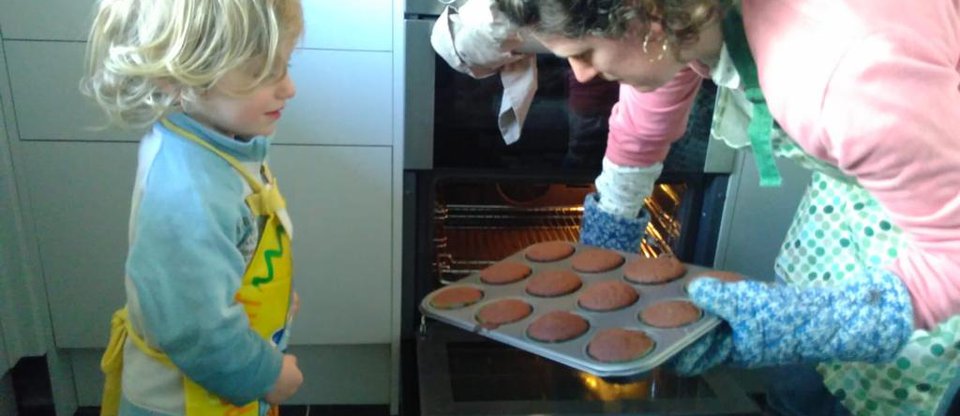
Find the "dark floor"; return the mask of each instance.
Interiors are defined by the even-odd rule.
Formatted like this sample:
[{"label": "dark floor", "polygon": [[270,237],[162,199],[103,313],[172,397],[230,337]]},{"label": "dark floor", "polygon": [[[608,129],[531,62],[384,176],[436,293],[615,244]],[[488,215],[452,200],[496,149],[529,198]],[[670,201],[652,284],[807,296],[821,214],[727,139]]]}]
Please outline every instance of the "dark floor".
[{"label": "dark floor", "polygon": [[[21,360],[12,370],[14,388],[18,410],[18,416],[55,416],[52,400],[46,361],[44,357],[29,357]],[[320,405],[300,406],[292,405],[290,406],[281,406],[281,416],[389,416],[389,405]],[[93,407],[85,407],[78,410],[74,416],[99,416],[99,408]]]},{"label": "dark floor", "polygon": [[[347,405],[338,406],[324,405],[313,405],[309,406],[281,406],[281,416],[384,416],[389,416],[389,406]],[[88,407],[79,409],[74,416],[99,416],[99,408]],[[18,416],[36,416],[31,414],[22,414]],[[46,416],[46,414],[35,415],[38,416]]]}]

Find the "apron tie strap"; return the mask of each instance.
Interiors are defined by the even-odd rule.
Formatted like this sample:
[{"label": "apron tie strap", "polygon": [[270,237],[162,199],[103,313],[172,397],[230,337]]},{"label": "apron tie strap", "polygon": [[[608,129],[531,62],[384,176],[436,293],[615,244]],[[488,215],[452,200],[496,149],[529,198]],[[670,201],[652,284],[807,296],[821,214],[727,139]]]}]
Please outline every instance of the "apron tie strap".
[{"label": "apron tie strap", "polygon": [[121,397],[121,382],[123,362],[123,348],[127,335],[126,323],[127,319],[127,310],[123,308],[115,312],[111,320],[110,337],[106,351],[102,357],[100,365],[105,377],[104,388],[101,403],[101,416],[118,416]]},{"label": "apron tie strap", "polygon": [[781,185],[782,179],[774,159],[771,138],[775,122],[769,110],[759,84],[756,64],[750,51],[742,21],[742,17],[736,8],[731,8],[723,22],[723,33],[729,53],[743,83],[747,100],[753,104],[752,116],[747,131],[751,144],[760,178],[760,187],[777,187]]},{"label": "apron tie strap", "polygon": [[259,192],[252,192],[246,199],[248,205],[254,215],[263,216],[274,214],[286,208],[286,202],[275,183],[265,185]]}]

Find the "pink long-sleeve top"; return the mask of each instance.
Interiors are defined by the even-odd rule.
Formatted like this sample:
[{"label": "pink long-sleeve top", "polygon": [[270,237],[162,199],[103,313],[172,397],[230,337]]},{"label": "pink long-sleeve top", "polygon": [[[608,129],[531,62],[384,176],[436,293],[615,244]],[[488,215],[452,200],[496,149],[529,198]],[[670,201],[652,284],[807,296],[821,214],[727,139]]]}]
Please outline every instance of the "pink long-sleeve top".
[{"label": "pink long-sleeve top", "polygon": [[[905,248],[888,267],[903,280],[912,296],[917,328],[929,328],[960,312],[960,0],[929,0],[910,2],[895,0],[742,0],[744,29],[758,68],[759,80],[770,110],[777,122],[806,152],[833,165],[854,178],[877,199],[908,240]],[[607,157],[618,165],[646,166],[663,160],[672,144],[686,129],[686,119],[702,78],[692,68],[680,71],[670,83],[648,94],[624,86],[611,116]]]}]

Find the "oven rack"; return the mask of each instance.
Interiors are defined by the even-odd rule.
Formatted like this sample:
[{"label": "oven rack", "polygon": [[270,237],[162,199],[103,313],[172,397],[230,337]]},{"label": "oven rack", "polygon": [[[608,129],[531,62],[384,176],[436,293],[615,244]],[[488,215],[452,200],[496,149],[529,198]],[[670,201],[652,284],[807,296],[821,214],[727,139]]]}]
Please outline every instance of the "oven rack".
[{"label": "oven rack", "polygon": [[[437,204],[435,210],[436,234],[434,240],[436,256],[434,266],[442,284],[448,284],[460,280],[476,270],[482,269],[528,246],[539,242],[557,240],[576,242],[579,237],[582,206],[524,207],[493,205]],[[647,200],[653,220],[647,227],[647,239],[641,243],[640,252],[649,257],[655,257],[663,253],[670,253],[671,225],[672,218],[666,216],[665,210]],[[679,233],[678,225],[675,233]]]}]

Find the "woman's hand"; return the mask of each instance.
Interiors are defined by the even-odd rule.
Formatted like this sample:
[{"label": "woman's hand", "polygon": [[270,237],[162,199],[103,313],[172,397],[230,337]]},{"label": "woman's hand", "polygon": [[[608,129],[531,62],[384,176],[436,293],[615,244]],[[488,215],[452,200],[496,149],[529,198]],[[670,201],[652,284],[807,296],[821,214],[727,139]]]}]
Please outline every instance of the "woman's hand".
[{"label": "woman's hand", "polygon": [[716,315],[725,321],[718,328],[677,355],[671,362],[677,372],[683,374],[697,374],[723,362],[744,367],[755,367],[830,360],[884,362],[893,359],[913,333],[913,313],[910,295],[898,277],[889,272],[873,270],[861,277],[833,286],[800,287],[751,281],[725,283],[715,279],[699,279],[689,285],[690,299],[706,312]]},{"label": "woman's hand", "polygon": [[586,196],[580,234],[580,242],[588,245],[634,253],[638,252],[650,217],[644,209],[637,218],[628,218],[609,213],[601,209],[598,204],[599,197],[595,192]]}]

